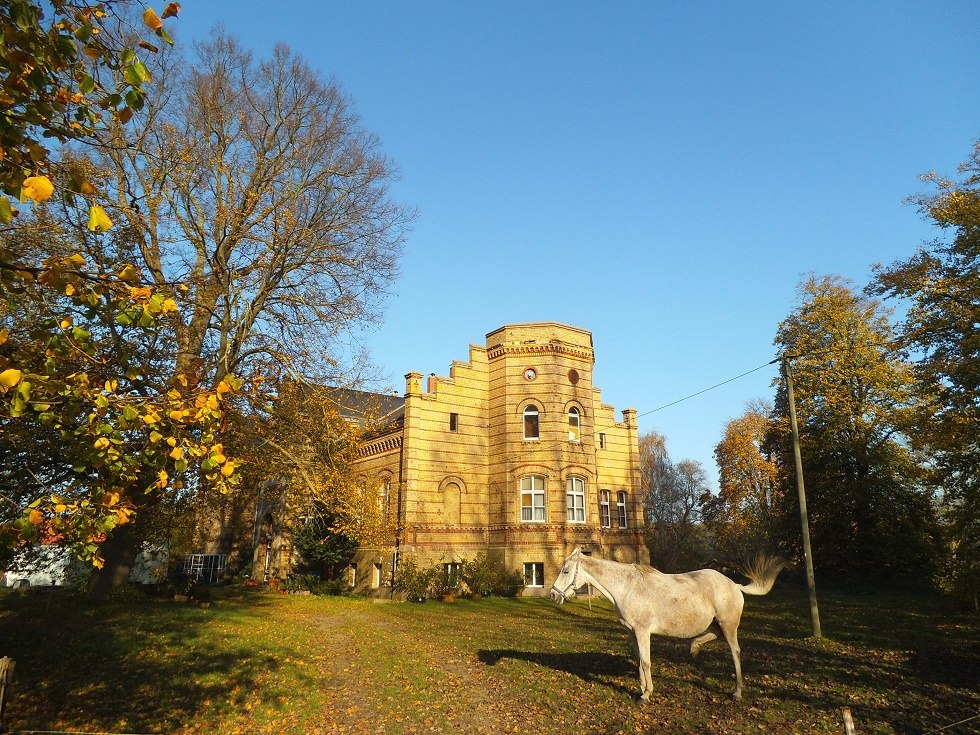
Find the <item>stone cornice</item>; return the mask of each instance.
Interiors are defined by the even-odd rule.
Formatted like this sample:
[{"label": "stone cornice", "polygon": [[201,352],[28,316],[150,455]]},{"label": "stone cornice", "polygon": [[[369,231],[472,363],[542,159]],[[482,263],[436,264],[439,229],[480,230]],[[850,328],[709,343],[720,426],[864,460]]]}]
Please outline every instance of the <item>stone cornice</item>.
[{"label": "stone cornice", "polygon": [[594,363],[594,351],[590,348],[559,342],[538,343],[534,342],[524,342],[516,344],[498,344],[487,349],[488,360],[494,360],[507,355],[532,355],[551,354],[568,356]]},{"label": "stone cornice", "polygon": [[365,457],[379,454],[399,449],[402,445],[403,435],[399,433],[387,436],[368,442],[358,450],[358,457]]}]

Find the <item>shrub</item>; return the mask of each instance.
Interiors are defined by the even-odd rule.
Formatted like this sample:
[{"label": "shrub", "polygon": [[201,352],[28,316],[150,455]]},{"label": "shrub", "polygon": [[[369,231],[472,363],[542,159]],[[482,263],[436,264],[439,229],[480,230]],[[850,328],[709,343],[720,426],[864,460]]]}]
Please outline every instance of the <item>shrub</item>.
[{"label": "shrub", "polygon": [[347,596],[352,594],[352,588],[345,579],[339,578],[329,580],[319,581],[310,589],[315,595],[333,596]]},{"label": "shrub", "polygon": [[497,586],[493,591],[494,594],[507,597],[516,597],[525,588],[525,581],[523,573],[519,570],[515,570],[512,572],[502,574]]},{"label": "shrub", "polygon": [[312,591],[319,583],[319,579],[316,575],[310,574],[298,574],[294,575],[290,575],[282,586],[282,589],[289,591],[300,591],[307,590]]},{"label": "shrub", "polygon": [[461,572],[462,580],[471,593],[484,595],[490,593],[498,586],[503,574],[501,569],[490,561],[485,552],[481,551],[473,561],[462,561]]},{"label": "shrub", "polygon": [[429,595],[435,574],[441,571],[435,567],[421,568],[413,558],[410,557],[400,560],[394,583],[394,589],[401,592],[409,599],[423,599]]}]

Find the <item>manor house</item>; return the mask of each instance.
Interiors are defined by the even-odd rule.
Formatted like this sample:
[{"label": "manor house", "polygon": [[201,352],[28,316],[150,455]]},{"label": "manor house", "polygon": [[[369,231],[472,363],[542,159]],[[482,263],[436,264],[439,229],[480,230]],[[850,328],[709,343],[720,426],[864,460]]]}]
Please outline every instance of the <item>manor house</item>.
[{"label": "manor house", "polygon": [[636,410],[626,409],[618,420],[613,407],[605,404],[593,382],[594,350],[590,331],[554,322],[508,324],[486,335],[485,346],[470,345],[468,361],[454,361],[447,376],[408,373],[404,397],[385,396],[382,402],[389,414],[388,429],[365,443],[357,470],[365,479],[380,482],[391,512],[398,514],[399,535],[385,548],[361,548],[349,570],[349,582],[360,591],[381,595],[389,591],[395,559],[414,556],[420,565],[457,563],[483,551],[510,571],[522,571],[526,582],[525,595],[544,594],[558,573],[562,560],[577,546],[596,555],[625,562],[649,563],[644,537]]}]

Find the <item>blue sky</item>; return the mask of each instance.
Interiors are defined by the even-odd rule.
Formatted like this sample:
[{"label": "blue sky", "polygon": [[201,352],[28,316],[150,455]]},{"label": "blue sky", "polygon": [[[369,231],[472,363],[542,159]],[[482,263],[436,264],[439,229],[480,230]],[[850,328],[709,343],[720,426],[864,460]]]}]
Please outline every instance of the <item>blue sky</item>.
[{"label": "blue sky", "polygon": [[841,274],[864,286],[875,263],[892,263],[937,234],[904,199],[924,189],[917,175],[934,169],[952,176],[980,134],[980,4],[973,2],[691,2],[326,2],[322,0],[186,0],[174,27],[181,43],[205,36],[218,21],[262,57],[280,40],[341,84],[402,174],[393,195],[418,211],[383,327],[363,337],[384,377],[380,384],[402,391],[407,371],[447,375],[452,360],[467,360],[469,343],[483,344],[486,333],[510,322],[559,321],[591,330],[596,348],[595,382],[607,404],[639,410],[641,430],[665,434],[672,458],[699,460],[714,479],[713,451],[726,421],[741,414],[750,399],[773,397],[774,365],[662,410],[654,410],[768,363],[777,326],[796,305],[796,287],[805,274]]}]

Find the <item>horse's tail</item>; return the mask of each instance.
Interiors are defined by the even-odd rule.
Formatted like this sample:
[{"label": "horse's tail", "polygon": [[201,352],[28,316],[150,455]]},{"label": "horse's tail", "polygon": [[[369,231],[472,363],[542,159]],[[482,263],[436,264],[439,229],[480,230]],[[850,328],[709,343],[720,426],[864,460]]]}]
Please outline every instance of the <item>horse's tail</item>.
[{"label": "horse's tail", "polygon": [[751,584],[739,585],[743,594],[756,595],[766,595],[771,589],[778,575],[787,564],[787,560],[780,557],[768,556],[760,554],[744,566],[743,573],[751,580]]}]

